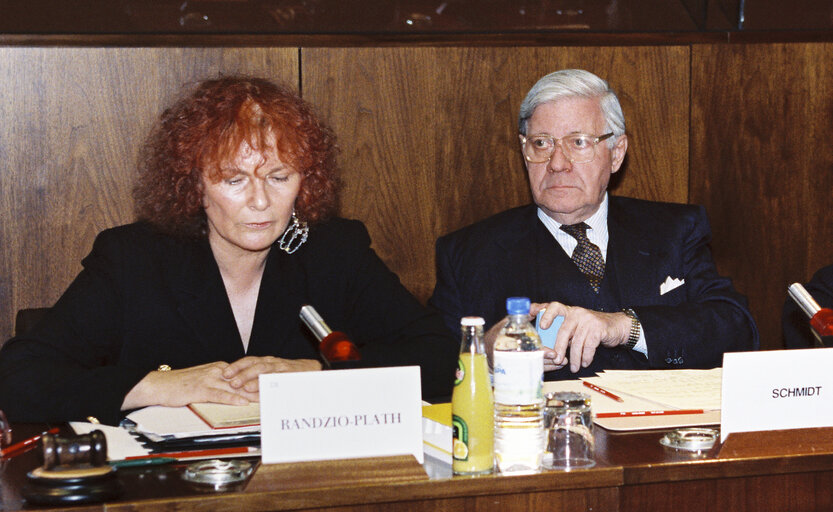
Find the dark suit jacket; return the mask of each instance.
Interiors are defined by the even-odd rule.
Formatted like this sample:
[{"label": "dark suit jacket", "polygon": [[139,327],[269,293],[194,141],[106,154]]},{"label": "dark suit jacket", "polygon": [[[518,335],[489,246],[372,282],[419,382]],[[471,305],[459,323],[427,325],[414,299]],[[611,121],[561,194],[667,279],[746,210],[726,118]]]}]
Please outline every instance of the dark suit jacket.
[{"label": "dark suit jacket", "polygon": [[[758,345],[757,331],[744,297],[735,291],[729,279],[718,275],[708,247],[710,230],[704,209],[698,206],[661,203],[610,196],[608,216],[609,240],[605,274],[600,295],[593,293],[586,279],[537,216],[537,206],[530,205],[506,211],[439,239],[436,246],[437,282],[430,304],[441,312],[449,329],[457,329],[460,317],[468,315],[484,316],[488,327],[505,317],[505,298],[512,296],[528,296],[534,302],[556,301],[597,310],[616,311],[633,307],[642,325],[648,346],[648,356],[623,348],[599,348],[592,365],[578,374],[584,376],[606,368],[708,368],[721,365],[723,352],[757,349]],[[669,277],[686,280],[682,286],[660,295],[660,285]],[[576,377],[566,368],[546,375],[548,379]]]},{"label": "dark suit jacket", "polygon": [[[244,350],[220,274],[207,240],[180,240],[154,232],[147,225],[135,224],[104,231],[98,236],[80,274],[38,327],[24,336],[9,340],[0,350],[0,406],[12,421],[77,420],[92,415],[107,423],[118,423],[123,396],[145,375],[163,363],[179,369],[216,361],[232,362],[244,356]],[[361,222],[337,219],[311,227],[308,241],[291,256],[275,246],[269,254],[260,289],[247,355],[271,355],[287,358],[318,358],[317,347],[298,317],[302,304],[313,304],[331,328],[348,333],[357,344],[362,355],[361,366],[421,365],[424,397],[450,394],[458,350],[457,337],[448,335],[439,316],[419,304],[371,249],[369,236]]]},{"label": "dark suit jacket", "polygon": [[[788,295],[783,308],[782,317],[782,326],[785,348],[810,348],[818,345],[816,339],[811,328],[809,318],[796,304]],[[803,284],[805,288],[822,308],[833,308],[833,265],[819,269],[813,276],[810,282]]]}]

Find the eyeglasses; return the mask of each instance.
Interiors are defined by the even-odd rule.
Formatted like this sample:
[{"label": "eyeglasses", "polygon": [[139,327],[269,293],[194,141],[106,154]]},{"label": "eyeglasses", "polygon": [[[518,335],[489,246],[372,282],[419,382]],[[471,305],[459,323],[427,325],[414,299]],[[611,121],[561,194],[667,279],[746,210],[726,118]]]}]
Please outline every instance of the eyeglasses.
[{"label": "eyeglasses", "polygon": [[595,158],[597,144],[613,136],[613,132],[596,137],[584,134],[570,134],[559,139],[546,134],[533,135],[529,137],[522,136],[522,144],[524,157],[531,163],[541,163],[549,161],[554,153],[557,145],[561,148],[564,155],[571,163],[578,164],[590,162]]}]

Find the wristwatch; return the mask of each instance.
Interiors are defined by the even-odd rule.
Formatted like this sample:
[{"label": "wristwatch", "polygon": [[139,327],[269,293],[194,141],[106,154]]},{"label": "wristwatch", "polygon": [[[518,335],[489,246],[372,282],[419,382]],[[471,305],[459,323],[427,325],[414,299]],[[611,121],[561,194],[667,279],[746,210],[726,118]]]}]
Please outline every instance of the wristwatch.
[{"label": "wristwatch", "polygon": [[627,349],[633,349],[638,341],[639,340],[641,325],[633,309],[628,308],[623,310],[626,315],[631,318],[631,325],[628,339],[625,345]]}]

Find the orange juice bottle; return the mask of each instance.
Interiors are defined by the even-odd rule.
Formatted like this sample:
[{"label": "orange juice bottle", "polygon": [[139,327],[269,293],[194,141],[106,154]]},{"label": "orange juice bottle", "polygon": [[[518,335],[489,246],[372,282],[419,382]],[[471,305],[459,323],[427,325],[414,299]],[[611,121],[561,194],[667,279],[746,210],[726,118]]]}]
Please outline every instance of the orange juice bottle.
[{"label": "orange juice bottle", "polygon": [[467,475],[491,473],[494,463],[494,424],[493,413],[494,403],[483,339],[483,330],[484,320],[479,317],[464,317],[461,321],[462,338],[461,349],[452,397],[453,454],[452,467],[454,473]]}]

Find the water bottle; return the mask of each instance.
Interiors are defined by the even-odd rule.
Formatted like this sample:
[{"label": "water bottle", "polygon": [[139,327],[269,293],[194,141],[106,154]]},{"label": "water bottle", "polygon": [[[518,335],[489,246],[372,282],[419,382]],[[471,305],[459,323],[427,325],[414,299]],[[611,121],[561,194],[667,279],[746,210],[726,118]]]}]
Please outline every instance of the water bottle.
[{"label": "water bottle", "polygon": [[488,365],[483,336],[484,319],[480,317],[465,317],[461,319],[462,342],[452,396],[453,455],[452,466],[454,474],[481,474],[493,472],[494,460],[493,442],[494,436],[493,410],[494,406],[492,390],[489,380]]},{"label": "water bottle", "polygon": [[540,472],[545,449],[543,417],[543,353],[541,340],[529,320],[530,300],[524,297],[511,297],[506,300],[508,319],[495,340],[494,349],[494,384],[495,458],[499,472],[506,474],[528,474]]}]

